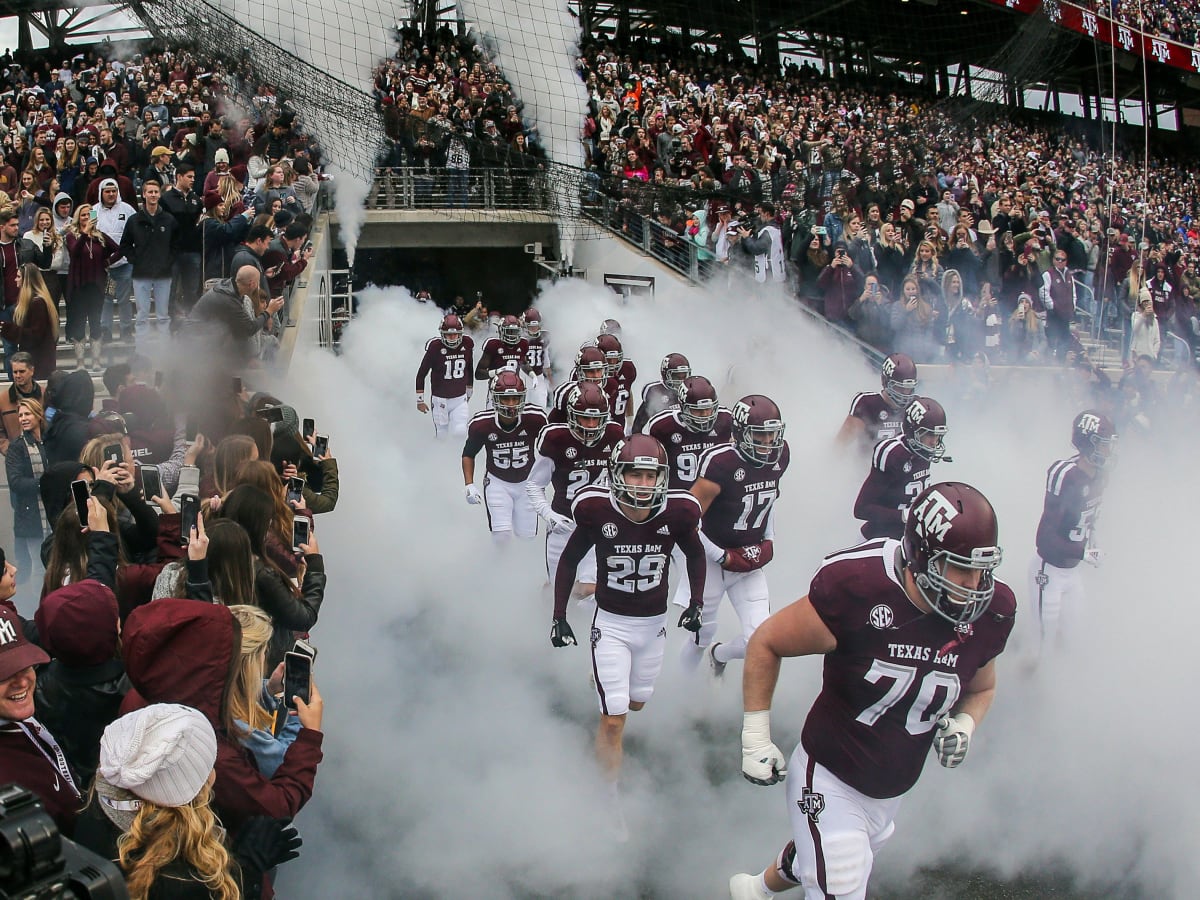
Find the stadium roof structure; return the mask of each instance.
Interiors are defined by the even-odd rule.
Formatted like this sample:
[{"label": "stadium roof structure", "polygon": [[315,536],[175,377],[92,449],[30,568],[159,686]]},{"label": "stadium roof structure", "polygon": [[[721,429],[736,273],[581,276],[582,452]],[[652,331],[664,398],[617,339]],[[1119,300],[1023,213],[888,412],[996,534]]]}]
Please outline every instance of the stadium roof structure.
[{"label": "stadium roof structure", "polygon": [[[991,0],[620,0],[574,0],[582,26],[594,36],[615,40],[647,38],[731,48],[755,41],[762,59],[789,52],[821,58],[867,74],[893,71],[937,71],[954,65],[991,67],[1014,78],[1016,88],[1037,86],[1095,96],[1112,97],[1114,80],[1117,98],[1141,98],[1143,87],[1142,57],[1054,25],[1043,11],[1023,12]],[[1200,75],[1165,66],[1150,58],[1144,75],[1150,99],[1158,105],[1200,106]],[[1025,40],[1030,28],[1052,33],[1053,52],[1047,52],[1047,40]],[[1022,65],[1004,65],[1018,59]],[[1049,0],[1041,7],[1054,8]]]},{"label": "stadium roof structure", "polygon": [[0,0],[0,19],[17,19],[17,50],[30,50],[34,47],[33,36],[34,30],[40,33],[44,43],[52,47],[83,43],[95,43],[107,38],[111,40],[142,38],[147,36],[146,30],[137,23],[134,10],[140,3],[109,0]]}]

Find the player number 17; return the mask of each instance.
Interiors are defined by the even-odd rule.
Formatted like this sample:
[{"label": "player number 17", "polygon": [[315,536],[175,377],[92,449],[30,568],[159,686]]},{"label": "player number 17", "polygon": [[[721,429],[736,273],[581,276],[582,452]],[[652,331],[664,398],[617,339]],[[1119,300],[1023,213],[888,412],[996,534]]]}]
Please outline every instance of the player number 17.
[{"label": "player number 17", "polygon": [[[734,530],[745,531],[752,527],[757,529],[762,527],[778,495],[778,489],[769,489],[748,493],[742,496],[743,510],[734,526]],[[752,524],[750,516],[754,516]]]}]

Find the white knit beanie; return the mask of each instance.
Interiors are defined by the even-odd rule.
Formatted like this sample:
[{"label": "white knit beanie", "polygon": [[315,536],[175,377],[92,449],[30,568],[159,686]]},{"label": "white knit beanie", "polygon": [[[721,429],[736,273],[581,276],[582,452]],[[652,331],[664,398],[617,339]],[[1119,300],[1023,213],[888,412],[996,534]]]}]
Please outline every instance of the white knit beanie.
[{"label": "white knit beanie", "polygon": [[186,805],[197,796],[213,769],[217,752],[216,736],[210,722],[197,710],[177,704],[154,704],[126,715],[114,721],[105,729],[101,741],[98,774],[111,785],[127,790],[139,797],[161,806],[174,807]]}]

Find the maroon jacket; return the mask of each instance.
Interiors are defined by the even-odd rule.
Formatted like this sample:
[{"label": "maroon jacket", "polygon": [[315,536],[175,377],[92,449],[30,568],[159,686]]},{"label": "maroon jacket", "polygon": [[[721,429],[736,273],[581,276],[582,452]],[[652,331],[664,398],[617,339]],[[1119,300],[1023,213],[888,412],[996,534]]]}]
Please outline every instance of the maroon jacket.
[{"label": "maroon jacket", "polygon": [[847,267],[828,265],[820,274],[817,285],[821,292],[824,300],[824,313],[827,320],[837,322],[845,320],[849,309],[861,293],[863,280],[856,265]]},{"label": "maroon jacket", "polygon": [[0,726],[0,783],[16,783],[35,794],[42,802],[47,812],[66,836],[71,836],[82,801],[59,774],[55,767],[16,723],[4,721]]},{"label": "maroon jacket", "polygon": [[150,703],[181,703],[201,711],[213,725],[218,741],[213,804],[224,825],[234,834],[248,817],[259,816],[291,819],[312,796],[317,766],[322,758],[322,732],[302,728],[274,776],[268,780],[260,773],[250,752],[224,731],[221,718],[223,696],[236,666],[235,652],[240,648],[240,630],[228,607],[190,600],[168,598],[140,607],[131,614],[122,635],[125,669],[134,688],[123,701],[122,714]]},{"label": "maroon jacket", "polygon": [[121,255],[118,245],[108,236],[97,230],[91,237],[76,236],[68,230],[66,240],[70,262],[67,285],[68,293],[72,293],[78,287],[88,285],[104,286],[107,278],[107,266]]}]

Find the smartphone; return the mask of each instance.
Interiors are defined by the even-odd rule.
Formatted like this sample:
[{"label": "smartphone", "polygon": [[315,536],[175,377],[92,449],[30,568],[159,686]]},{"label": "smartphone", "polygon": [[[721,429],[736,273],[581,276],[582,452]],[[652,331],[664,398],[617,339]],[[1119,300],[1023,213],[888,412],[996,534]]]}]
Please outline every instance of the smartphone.
[{"label": "smartphone", "polygon": [[98,220],[98,208],[95,206],[93,206],[90,211],[89,215],[89,219],[92,223],[96,223]]},{"label": "smartphone", "polygon": [[285,667],[284,686],[284,696],[287,709],[297,709],[293,698],[298,697],[307,704],[310,700],[312,669],[313,659],[303,653],[287,652],[284,658]]},{"label": "smartphone", "polygon": [[302,435],[305,440],[310,440],[313,436],[315,432],[315,421],[311,418],[305,418],[302,422]]},{"label": "smartphone", "polygon": [[823,226],[815,226],[812,231],[814,235],[823,236],[827,234],[827,229]]},{"label": "smartphone", "polygon": [[190,443],[195,441],[198,433],[198,425],[195,419],[189,417],[185,429],[186,435],[186,440]]},{"label": "smartphone", "polygon": [[302,654],[308,656],[314,663],[318,653],[317,649],[307,641],[303,639],[296,639],[293,647],[292,652]]},{"label": "smartphone", "polygon": [[88,520],[88,499],[90,495],[90,483],[86,480],[81,480],[71,482],[71,491],[81,528],[87,526]]},{"label": "smartphone", "polygon": [[233,391],[235,395],[240,396],[244,390],[242,378],[239,376],[233,376],[232,381]]},{"label": "smartphone", "polygon": [[291,477],[287,479],[287,486],[286,501],[289,505],[293,502],[298,502],[302,500],[303,496],[303,489],[305,485],[305,479],[302,477]]},{"label": "smartphone", "polygon": [[256,415],[270,423],[282,422],[284,417],[283,406],[267,406],[257,411]]},{"label": "smartphone", "polygon": [[161,371],[155,371],[154,376],[154,385],[156,389],[161,389],[163,384],[164,378],[164,373]]},{"label": "smartphone", "polygon": [[301,545],[309,544],[310,534],[310,523],[308,519],[302,516],[297,516],[293,519],[292,538],[293,551],[301,552]]},{"label": "smartphone", "polygon": [[323,457],[327,455],[329,436],[317,434],[315,438],[313,453],[315,457]]},{"label": "smartphone", "polygon": [[192,494],[182,494],[179,498],[179,506],[181,518],[181,542],[184,546],[188,544],[192,528],[196,526],[200,509],[199,497]]},{"label": "smartphone", "polygon": [[154,497],[162,495],[162,485],[160,475],[159,467],[155,465],[142,465],[140,469],[141,480],[143,491],[143,496],[148,500]]},{"label": "smartphone", "polygon": [[119,465],[123,460],[123,447],[119,444],[109,444],[104,447],[102,451],[102,460],[106,462],[110,460]]}]

